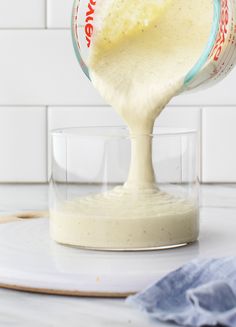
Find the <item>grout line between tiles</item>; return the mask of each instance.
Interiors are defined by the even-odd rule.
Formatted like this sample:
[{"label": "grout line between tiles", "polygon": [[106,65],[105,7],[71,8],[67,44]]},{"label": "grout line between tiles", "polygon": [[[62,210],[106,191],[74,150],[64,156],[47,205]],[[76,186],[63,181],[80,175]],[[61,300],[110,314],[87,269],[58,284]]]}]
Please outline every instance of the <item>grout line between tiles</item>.
[{"label": "grout line between tiles", "polygon": [[236,206],[231,206],[221,205],[223,206],[217,205],[203,205],[199,207],[201,208],[199,209],[224,209],[224,210],[226,209],[233,210],[231,209],[236,210]]},{"label": "grout line between tiles", "polygon": [[[70,31],[70,28],[60,28],[52,27],[54,28],[42,27],[0,27],[0,32],[2,31],[6,32],[4,31],[51,31]],[[46,16],[44,20],[44,25],[47,26],[47,23],[46,18],[47,20]]]},{"label": "grout line between tiles", "polygon": [[[48,104],[43,103],[41,104],[8,104],[0,103],[0,108],[3,107],[46,107],[44,106],[53,107],[59,107],[57,108],[64,107],[70,107],[74,108],[81,107],[106,107],[112,107],[108,105],[104,103],[105,104],[66,104],[68,103],[62,104],[55,104],[57,103],[50,104],[46,103]],[[222,108],[222,106],[226,108],[235,108],[236,106],[236,104],[234,105],[194,105],[188,104],[190,105],[168,105],[168,107],[185,108],[190,108],[188,107],[197,108],[201,108],[202,106],[202,110],[204,107],[215,108]]]},{"label": "grout line between tiles", "polygon": [[2,31],[6,32],[4,31],[30,31],[28,30],[36,31],[34,30],[40,31],[40,30],[44,31],[46,29],[42,26],[38,27],[17,27],[9,26],[7,27],[0,27],[0,32]]},{"label": "grout line between tiles", "polygon": [[49,30],[58,31],[56,30],[61,31],[61,30],[64,31],[70,31],[71,30],[70,27],[48,27],[47,30]]},{"label": "grout line between tiles", "polygon": [[[46,106],[51,107],[55,107],[59,108],[64,107],[69,107],[73,108],[84,107],[84,108],[89,107],[98,107],[96,108],[103,107],[112,107],[108,105],[104,103],[105,104],[92,104],[94,103],[88,104],[79,103],[77,104],[67,104],[69,103],[59,104],[54,103],[50,104],[49,103],[35,104],[28,104],[30,103],[24,104],[17,104],[11,103],[13,104],[8,104],[0,103],[0,108],[3,107],[20,107],[18,108],[27,107],[44,107]],[[186,105],[168,105],[169,108],[173,107],[176,108],[190,108],[188,107],[195,108],[201,108],[202,106],[202,110],[204,107],[211,108],[222,108],[222,106],[225,108],[234,108],[236,107],[236,103],[234,106],[233,104],[227,105],[194,105],[188,104]]]},{"label": "grout line between tiles", "polygon": [[203,180],[203,162],[204,158],[203,153],[203,109],[201,106],[200,111],[200,181],[202,184]]},{"label": "grout line between tiles", "polygon": [[46,29],[48,29],[48,1],[46,0],[44,0],[45,6],[44,14],[45,16],[44,20],[45,28]]},{"label": "grout line between tiles", "polygon": [[45,168],[46,166],[46,179],[48,183],[49,179],[49,132],[48,128],[49,124],[48,119],[48,106],[46,106],[46,135],[45,141],[46,143],[46,154],[45,158],[46,162]]}]

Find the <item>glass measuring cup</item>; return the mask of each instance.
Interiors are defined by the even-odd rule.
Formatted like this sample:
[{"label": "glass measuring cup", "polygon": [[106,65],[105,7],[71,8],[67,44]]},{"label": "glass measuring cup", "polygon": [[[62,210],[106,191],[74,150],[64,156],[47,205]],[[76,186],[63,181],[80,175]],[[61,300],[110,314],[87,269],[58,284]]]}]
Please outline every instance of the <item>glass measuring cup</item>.
[{"label": "glass measuring cup", "polygon": [[[213,0],[214,10],[211,33],[205,48],[199,59],[186,76],[184,82],[181,92],[202,87],[213,85],[227,76],[236,64],[236,5],[235,0]],[[89,48],[90,48],[94,25],[94,18],[97,2],[96,0],[75,0],[73,8],[72,21],[72,39],[76,55],[82,69],[89,79],[89,72],[86,64]]]}]

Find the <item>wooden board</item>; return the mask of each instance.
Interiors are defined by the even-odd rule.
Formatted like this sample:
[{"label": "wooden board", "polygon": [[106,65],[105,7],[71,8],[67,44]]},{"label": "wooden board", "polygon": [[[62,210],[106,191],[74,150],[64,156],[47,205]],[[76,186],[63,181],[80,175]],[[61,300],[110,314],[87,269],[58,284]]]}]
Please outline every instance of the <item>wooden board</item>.
[{"label": "wooden board", "polygon": [[135,294],[135,293],[128,292],[130,293],[100,292],[95,292],[89,291],[91,292],[73,291],[61,290],[53,289],[35,288],[31,287],[7,284],[1,284],[0,282],[0,288],[8,289],[33,293],[39,294],[54,295],[70,296],[77,297],[84,297],[105,298],[124,298],[129,296]]},{"label": "wooden board", "polygon": [[199,257],[231,255],[235,255],[236,241],[235,235],[236,225],[236,220],[234,216],[224,219],[211,215],[202,221],[202,231],[200,241],[187,247],[168,250],[144,252],[103,252],[83,250],[57,244],[49,239],[49,232],[48,219],[42,218],[30,220],[18,221],[0,225],[0,287],[24,291],[49,294],[78,296],[111,297],[123,297],[141,290],[172,270],[192,259]]}]

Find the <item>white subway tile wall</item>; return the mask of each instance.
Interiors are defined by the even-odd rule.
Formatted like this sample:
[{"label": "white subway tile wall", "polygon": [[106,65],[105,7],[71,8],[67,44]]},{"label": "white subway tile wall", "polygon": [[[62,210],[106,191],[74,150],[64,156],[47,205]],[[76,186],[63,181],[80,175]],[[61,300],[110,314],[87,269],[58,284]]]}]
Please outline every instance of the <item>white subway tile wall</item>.
[{"label": "white subway tile wall", "polygon": [[7,28],[11,29],[24,28],[24,29],[29,28],[45,28],[46,24],[46,4],[45,0],[0,0],[0,28]]},{"label": "white subway tile wall", "polygon": [[231,108],[227,107],[211,108],[204,108],[202,118],[202,178],[203,182],[229,182],[236,181],[236,106]]},{"label": "white subway tile wall", "polygon": [[0,107],[0,151],[1,155],[0,166],[0,182],[46,182],[47,178],[46,170],[47,154],[46,150],[47,146],[47,132],[46,128],[47,124],[46,119],[46,107]]},{"label": "white subway tile wall", "polygon": [[0,30],[0,42],[1,46],[0,59],[0,105],[91,105],[104,104],[98,93],[92,87],[88,79],[83,76],[75,57],[73,49],[69,30],[49,30]]},{"label": "white subway tile wall", "polygon": [[[71,41],[70,24],[73,0],[0,0],[0,41],[1,45],[0,60],[0,151],[1,155],[0,168],[0,182],[44,182],[48,180],[50,173],[49,149],[50,145],[49,134],[52,129],[74,126],[97,125],[118,125],[123,123],[114,111],[106,105],[89,81],[83,74],[75,57]],[[175,98],[161,115],[158,125],[163,126],[196,129],[201,132],[201,162],[199,174],[203,182],[236,182],[236,138],[234,126],[236,119],[236,94],[234,90],[236,81],[236,69],[221,83],[209,89],[200,92],[184,94]]]},{"label": "white subway tile wall", "polygon": [[70,28],[71,22],[71,18],[72,8],[74,0],[48,0],[47,3],[47,27],[50,28]]}]

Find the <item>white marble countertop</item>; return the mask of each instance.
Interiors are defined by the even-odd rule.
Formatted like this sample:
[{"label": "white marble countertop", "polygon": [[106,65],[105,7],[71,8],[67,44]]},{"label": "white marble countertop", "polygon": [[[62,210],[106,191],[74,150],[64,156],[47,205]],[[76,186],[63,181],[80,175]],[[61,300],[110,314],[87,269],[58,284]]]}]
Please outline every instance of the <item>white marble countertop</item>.
[{"label": "white marble countertop", "polygon": [[[29,327],[64,326],[75,327],[126,326],[144,327],[159,326],[168,326],[168,325],[152,321],[142,313],[130,307],[124,303],[124,300],[110,299],[75,298],[69,297],[42,295],[33,294],[0,289],[0,327],[14,326],[21,327]],[[41,210],[47,209],[47,195],[48,189],[46,185],[0,185],[0,215],[22,211]],[[201,187],[201,215],[207,217],[208,214],[227,219],[227,217],[236,217],[236,185],[205,185]]]}]

